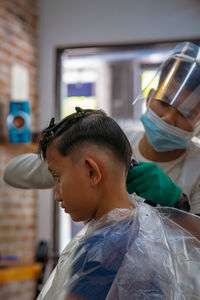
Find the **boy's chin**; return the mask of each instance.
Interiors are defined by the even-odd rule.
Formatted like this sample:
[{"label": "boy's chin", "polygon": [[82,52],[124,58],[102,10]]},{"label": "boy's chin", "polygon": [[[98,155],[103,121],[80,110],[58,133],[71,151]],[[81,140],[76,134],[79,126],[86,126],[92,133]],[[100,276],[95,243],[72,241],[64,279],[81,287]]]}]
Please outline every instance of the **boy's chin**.
[{"label": "boy's chin", "polygon": [[87,222],[89,218],[84,216],[77,215],[73,214],[70,214],[71,218],[74,222]]}]

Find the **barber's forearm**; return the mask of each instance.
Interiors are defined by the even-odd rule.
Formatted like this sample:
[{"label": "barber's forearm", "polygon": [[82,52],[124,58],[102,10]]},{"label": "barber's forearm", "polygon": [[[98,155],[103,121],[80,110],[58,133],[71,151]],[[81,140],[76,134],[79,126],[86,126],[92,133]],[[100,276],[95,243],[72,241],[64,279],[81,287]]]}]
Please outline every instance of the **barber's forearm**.
[{"label": "barber's forearm", "polygon": [[179,198],[175,205],[174,206],[175,208],[189,212],[190,210],[190,205],[189,200],[186,194],[182,193]]},{"label": "barber's forearm", "polygon": [[3,178],[6,183],[12,186],[17,188],[28,189],[46,189],[54,187],[54,181],[52,176],[48,170],[46,163],[41,160],[37,153],[29,153],[29,154],[25,154],[17,156],[10,161],[7,165],[4,170]]},{"label": "barber's forearm", "polygon": [[191,209],[190,210],[191,213],[196,215],[200,216],[200,183],[198,180],[197,185],[198,186],[195,186],[192,192],[189,200],[190,200]]}]

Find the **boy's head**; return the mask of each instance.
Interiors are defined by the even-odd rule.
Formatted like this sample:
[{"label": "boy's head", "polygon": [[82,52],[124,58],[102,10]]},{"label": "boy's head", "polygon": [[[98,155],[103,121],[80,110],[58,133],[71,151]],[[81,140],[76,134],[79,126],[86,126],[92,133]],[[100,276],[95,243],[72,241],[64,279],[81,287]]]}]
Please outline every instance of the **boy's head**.
[{"label": "boy's head", "polygon": [[[39,143],[39,150],[43,158],[47,161],[48,167],[55,179],[55,184],[56,200],[62,202],[61,205],[71,216],[73,220],[78,221],[89,219],[94,217],[98,214],[99,209],[106,210],[104,201],[116,193],[119,187],[126,190],[126,177],[128,169],[130,165],[132,150],[127,138],[117,123],[100,110],[84,110],[76,108],[77,112],[67,117],[60,122],[56,124],[52,121],[48,127],[41,132]],[[105,205],[109,206],[109,202]]]}]

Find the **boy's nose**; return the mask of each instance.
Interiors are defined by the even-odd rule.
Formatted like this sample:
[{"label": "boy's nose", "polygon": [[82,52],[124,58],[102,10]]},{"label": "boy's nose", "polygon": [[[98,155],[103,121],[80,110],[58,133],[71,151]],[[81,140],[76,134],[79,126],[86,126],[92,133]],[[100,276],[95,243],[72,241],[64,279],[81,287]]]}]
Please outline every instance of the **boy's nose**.
[{"label": "boy's nose", "polygon": [[161,118],[162,120],[171,125],[176,126],[177,126],[178,121],[179,117],[179,113],[176,108],[175,108],[171,106],[170,106],[163,116]]}]

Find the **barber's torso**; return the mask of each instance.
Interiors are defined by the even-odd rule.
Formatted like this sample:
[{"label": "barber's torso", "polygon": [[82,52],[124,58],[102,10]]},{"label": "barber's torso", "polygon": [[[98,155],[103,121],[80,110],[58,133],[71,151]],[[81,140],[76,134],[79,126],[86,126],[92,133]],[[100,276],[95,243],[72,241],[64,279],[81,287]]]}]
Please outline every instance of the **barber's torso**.
[{"label": "barber's torso", "polygon": [[[172,180],[175,184],[181,188],[183,192],[188,196],[191,202],[191,211],[194,213],[200,213],[200,148],[199,148],[191,142],[189,147],[183,155],[174,160],[167,162],[156,162],[159,166]],[[133,152],[133,157],[139,161],[148,162],[152,162],[147,159],[140,153],[139,146],[139,142],[143,135],[142,131],[138,132],[134,132],[131,128],[129,129],[124,129],[125,132],[131,144]]]}]

